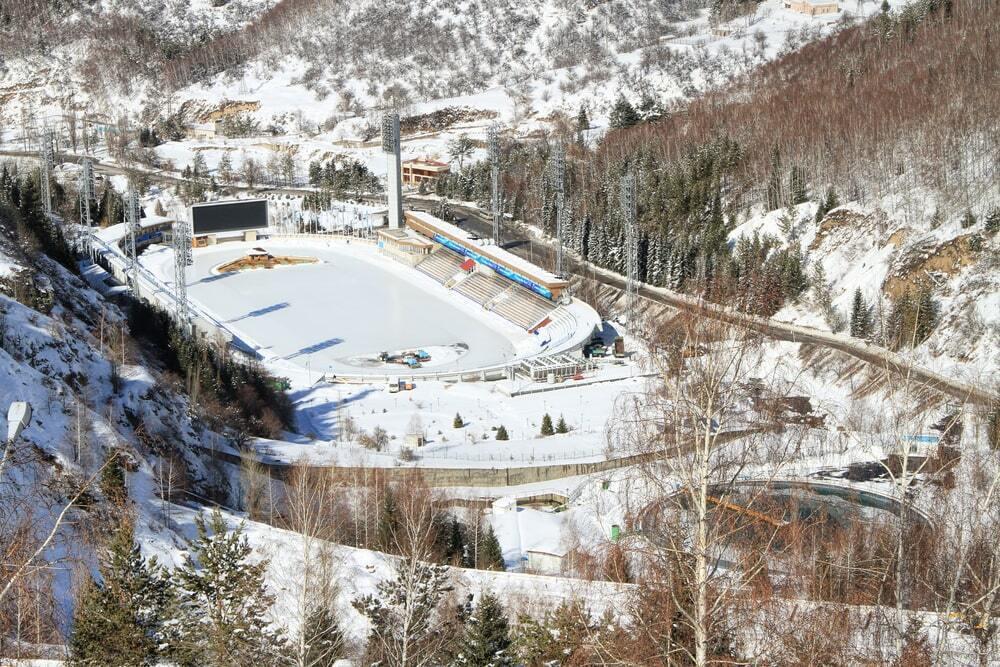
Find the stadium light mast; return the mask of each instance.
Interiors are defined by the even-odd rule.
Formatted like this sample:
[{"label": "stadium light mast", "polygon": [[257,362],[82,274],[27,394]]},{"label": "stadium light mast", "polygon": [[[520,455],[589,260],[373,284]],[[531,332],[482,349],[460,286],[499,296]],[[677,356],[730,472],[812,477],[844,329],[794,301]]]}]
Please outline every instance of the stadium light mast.
[{"label": "stadium light mast", "polygon": [[557,238],[556,255],[556,273],[559,277],[563,275],[563,252],[565,213],[565,146],[560,142],[556,146],[553,156],[552,176],[556,193],[556,234]]},{"label": "stadium light mast", "polygon": [[630,173],[620,178],[620,202],[622,218],[625,229],[626,271],[627,275],[626,290],[626,313],[627,323],[630,328],[638,327],[637,317],[638,305],[638,237],[637,228],[636,181],[634,174]]},{"label": "stadium light mast", "polygon": [[403,218],[402,205],[400,125],[399,113],[392,112],[384,115],[382,119],[382,145],[383,151],[387,156],[387,200],[389,223],[389,229],[400,229]]},{"label": "stadium light mast", "polygon": [[177,323],[181,330],[186,334],[190,333],[190,310],[187,296],[186,283],[186,269],[193,264],[192,240],[191,229],[187,221],[179,215],[175,215],[176,220],[173,225],[173,233],[174,267],[175,271],[174,282],[174,295]]},{"label": "stadium light mast", "polygon": [[125,221],[127,237],[127,250],[129,262],[129,278],[134,297],[138,299],[140,295],[138,276],[138,266],[136,246],[136,238],[140,228],[140,214],[139,195],[133,184],[130,183],[125,202]]},{"label": "stadium light mast", "polygon": [[500,174],[500,152],[499,129],[498,124],[492,124],[489,129],[488,136],[491,170],[491,203],[493,244],[497,245],[501,244],[500,229],[502,212],[501,207]]}]

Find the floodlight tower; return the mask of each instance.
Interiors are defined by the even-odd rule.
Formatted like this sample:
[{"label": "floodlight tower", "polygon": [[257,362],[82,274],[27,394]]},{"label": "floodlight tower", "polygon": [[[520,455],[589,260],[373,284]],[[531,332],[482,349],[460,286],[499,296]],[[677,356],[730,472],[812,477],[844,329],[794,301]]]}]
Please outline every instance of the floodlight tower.
[{"label": "floodlight tower", "polygon": [[400,228],[403,218],[402,210],[400,124],[400,119],[398,113],[392,113],[384,114],[382,121],[382,147],[387,156],[387,201],[389,221],[389,228],[394,229]]},{"label": "floodlight tower", "polygon": [[140,214],[139,196],[134,186],[130,184],[125,201],[125,221],[127,237],[126,249],[129,261],[129,278],[134,297],[139,299],[140,293],[138,274],[138,266],[136,246],[136,238],[140,228]]},{"label": "floodlight tower", "polygon": [[556,193],[556,234],[557,238],[556,257],[556,275],[563,276],[563,243],[565,216],[565,148],[561,142],[556,147],[553,155],[552,170],[552,176]]},{"label": "floodlight tower", "polygon": [[620,202],[623,224],[625,228],[626,271],[627,275],[626,290],[626,299],[627,323],[630,328],[638,326],[637,320],[638,292],[638,236],[637,229],[636,180],[634,174],[627,174],[620,179]]},{"label": "floodlight tower", "polygon": [[189,333],[190,325],[190,311],[186,288],[186,267],[193,265],[192,240],[191,230],[187,221],[177,215],[173,227],[173,246],[175,262],[174,268],[175,272],[174,291],[176,314],[178,325],[185,334]]},{"label": "floodlight tower", "polygon": [[500,228],[502,212],[501,207],[500,174],[500,152],[499,127],[495,123],[489,127],[488,137],[491,169],[491,202],[493,243],[500,246]]},{"label": "floodlight tower", "polygon": [[53,144],[52,146],[53,139],[51,131],[46,128],[43,133],[41,138],[40,155],[42,165],[41,180],[41,197],[46,215],[52,215],[51,172],[54,163]]}]

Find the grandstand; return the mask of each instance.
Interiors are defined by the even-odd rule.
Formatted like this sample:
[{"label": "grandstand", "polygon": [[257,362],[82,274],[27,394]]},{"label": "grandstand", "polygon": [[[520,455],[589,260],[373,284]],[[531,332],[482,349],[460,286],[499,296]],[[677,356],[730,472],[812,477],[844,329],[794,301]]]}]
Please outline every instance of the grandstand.
[{"label": "grandstand", "polygon": [[436,250],[414,268],[486,309],[496,313],[525,330],[533,330],[546,320],[557,304],[538,296],[514,283],[485,269],[475,270],[466,259],[444,247]]},{"label": "grandstand", "polygon": [[428,257],[416,265],[417,269],[433,278],[438,282],[444,284],[451,280],[457,273],[461,272],[463,258],[447,249],[441,248],[431,253]]},{"label": "grandstand", "polygon": [[496,300],[491,310],[528,331],[538,328],[547,320],[549,315],[555,309],[555,304],[536,296],[517,286],[512,285],[507,292]]}]

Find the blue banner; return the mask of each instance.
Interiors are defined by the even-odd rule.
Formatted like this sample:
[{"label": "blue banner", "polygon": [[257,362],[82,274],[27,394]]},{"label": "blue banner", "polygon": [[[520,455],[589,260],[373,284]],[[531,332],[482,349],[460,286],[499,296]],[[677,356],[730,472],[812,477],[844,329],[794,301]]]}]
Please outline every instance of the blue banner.
[{"label": "blue banner", "polygon": [[480,254],[440,234],[434,234],[434,240],[448,248],[485,266],[508,279],[547,299],[552,299],[552,294],[550,290],[534,282]]}]

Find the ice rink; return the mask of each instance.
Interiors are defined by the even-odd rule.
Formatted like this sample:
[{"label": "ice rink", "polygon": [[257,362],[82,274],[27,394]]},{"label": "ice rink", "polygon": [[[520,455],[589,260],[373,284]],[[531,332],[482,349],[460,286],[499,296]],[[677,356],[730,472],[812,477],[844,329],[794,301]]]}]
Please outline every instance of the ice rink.
[{"label": "ice rink", "polygon": [[188,296],[227,328],[247,346],[260,352],[264,357],[291,362],[314,373],[357,374],[409,374],[404,366],[375,362],[378,353],[425,348],[434,358],[417,373],[464,370],[502,364],[516,356],[511,337],[528,335],[514,331],[504,334],[505,322],[493,324],[462,307],[440,285],[424,275],[379,256],[372,246],[274,243],[263,241],[253,244],[278,255],[319,258],[319,264],[216,274],[211,269],[245,255],[250,246],[245,244],[195,251],[193,268],[188,269]]}]

